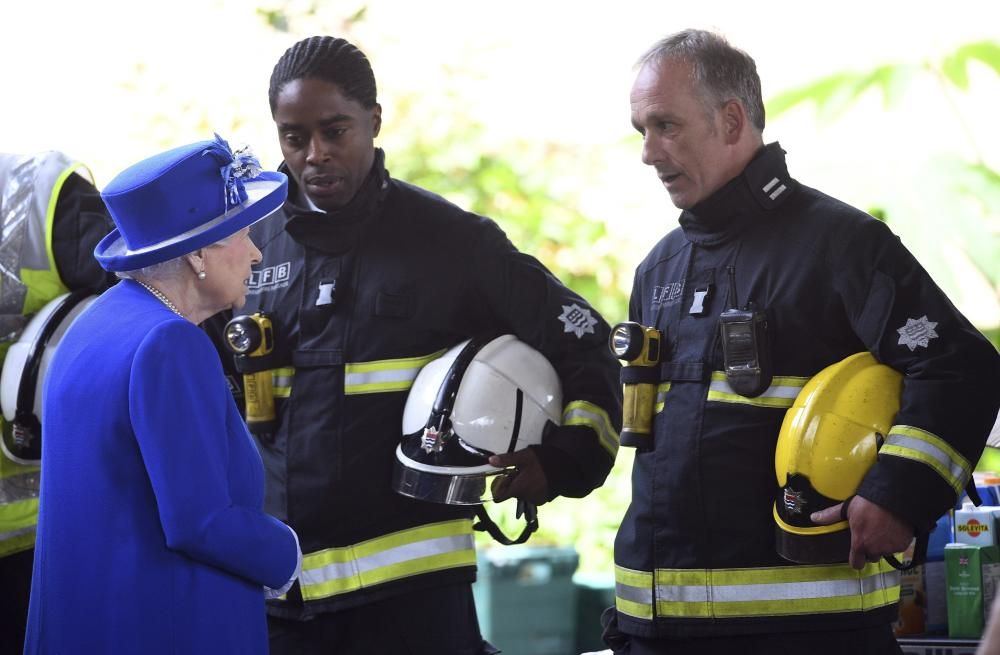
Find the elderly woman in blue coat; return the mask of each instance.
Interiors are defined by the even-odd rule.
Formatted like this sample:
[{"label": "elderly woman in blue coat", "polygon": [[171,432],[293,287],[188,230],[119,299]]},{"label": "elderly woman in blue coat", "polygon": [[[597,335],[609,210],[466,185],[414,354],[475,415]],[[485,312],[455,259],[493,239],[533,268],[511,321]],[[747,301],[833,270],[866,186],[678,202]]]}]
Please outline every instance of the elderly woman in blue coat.
[{"label": "elderly woman in blue coat", "polygon": [[117,226],[94,250],[100,265],[124,278],[79,315],[59,342],[46,376],[42,424],[44,429],[39,523],[25,653],[172,653],[267,653],[265,594],[282,594],[299,572],[301,560],[297,537],[289,527],[263,512],[263,465],[227,386],[216,349],[197,325],[219,311],[243,305],[251,265],[261,257],[248,235],[249,226],[280,208],[287,192],[287,180],[281,173],[264,173],[248,151],[233,152],[220,137],[164,152],[124,170],[101,193]]}]

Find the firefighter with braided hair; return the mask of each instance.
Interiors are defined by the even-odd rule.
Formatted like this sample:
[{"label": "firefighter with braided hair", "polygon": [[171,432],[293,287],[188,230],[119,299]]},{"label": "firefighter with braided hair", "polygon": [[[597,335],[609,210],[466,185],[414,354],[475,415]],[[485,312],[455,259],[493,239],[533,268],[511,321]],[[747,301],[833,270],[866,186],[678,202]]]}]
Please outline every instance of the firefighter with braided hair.
[{"label": "firefighter with braided hair", "polygon": [[[267,471],[266,508],[296,529],[304,552],[303,575],[284,598],[269,602],[271,653],[392,653],[473,655],[498,652],[480,634],[471,588],[477,570],[470,508],[411,499],[392,490],[392,475],[407,394],[422,366],[463,340],[488,334],[513,334],[549,359],[559,376],[564,400],[561,425],[545,435],[540,445],[492,456],[490,464],[518,471],[495,495],[540,504],[560,495],[582,497],[604,482],[616,456],[621,408],[619,365],[606,348],[609,327],[601,316],[532,257],[518,251],[493,220],[466,212],[435,194],[390,177],[384,152],[373,143],[383,124],[374,75],[366,55],[344,39],[318,35],[296,43],[276,62],[268,96],[290,186],[283,213],[256,226],[252,236],[264,255],[252,274],[245,313],[267,315],[273,327],[274,345],[264,364],[272,376],[276,427],[255,434]],[[216,333],[228,317],[220,316],[207,328]]]}]

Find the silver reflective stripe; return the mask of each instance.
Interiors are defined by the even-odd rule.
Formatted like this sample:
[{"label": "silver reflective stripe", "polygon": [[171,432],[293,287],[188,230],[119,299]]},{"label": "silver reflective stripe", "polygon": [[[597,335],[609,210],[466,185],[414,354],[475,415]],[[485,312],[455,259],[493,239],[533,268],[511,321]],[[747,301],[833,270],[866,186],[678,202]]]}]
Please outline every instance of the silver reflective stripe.
[{"label": "silver reflective stripe", "polygon": [[[44,213],[38,216],[36,206],[35,178],[43,157],[19,157],[12,155],[2,155],[0,159],[0,177],[4,182],[0,195],[0,219],[2,223],[2,238],[0,242],[0,307],[8,308],[4,311],[2,330],[5,340],[14,341],[28,320],[21,315],[28,289],[21,279],[22,258],[26,255],[33,261],[45,256],[44,235],[38,236],[38,227],[44,232]],[[41,252],[36,255],[29,255],[39,238],[41,242]],[[25,240],[32,247],[24,248]]]},{"label": "silver reflective stripe", "polygon": [[706,585],[691,586],[657,585],[656,590],[658,600],[664,600],[684,602],[697,602],[704,603],[710,600],[709,589]]},{"label": "silver reflective stripe", "polygon": [[896,570],[883,572],[878,575],[862,578],[861,583],[862,593],[870,593],[882,589],[890,589],[888,588],[899,586],[901,581],[901,573]]},{"label": "silver reflective stripe", "polygon": [[36,526],[31,526],[4,532],[0,532],[0,542],[4,542],[17,537],[35,532]]},{"label": "silver reflective stripe", "polygon": [[425,356],[357,363],[349,363],[345,365],[345,395],[359,394],[404,391],[409,390],[421,369],[428,363],[441,356],[446,351],[442,350]]},{"label": "silver reflective stripe", "polygon": [[0,222],[2,229],[0,240],[0,341],[15,341],[28,321],[24,315],[34,313],[50,298],[65,292],[57,271],[50,247],[49,236],[59,191],[67,178],[75,172],[89,179],[86,169],[55,150],[32,156],[0,154]]},{"label": "silver reflective stripe", "polygon": [[[56,151],[49,151],[28,157],[18,157],[3,188],[0,202],[3,212],[3,244],[5,253],[12,229],[19,230],[17,245],[21,245],[21,239],[27,239],[28,248],[20,248],[20,262],[15,262],[19,267],[43,270],[50,268],[46,243],[46,223],[51,204],[55,202],[53,191],[57,183],[69,171],[81,167],[67,158],[64,154]],[[6,155],[0,162],[0,167],[12,165]]]},{"label": "silver reflective stripe", "polygon": [[951,487],[960,493],[971,476],[971,467],[968,461],[941,438],[931,433],[915,427],[903,425],[896,425],[891,428],[883,446],[879,451],[879,455],[892,455],[918,461],[929,466],[942,476]]},{"label": "silver reflective stripe", "polygon": [[633,602],[651,606],[653,599],[653,590],[648,587],[639,587],[631,586],[617,581],[616,586],[616,597]]},{"label": "silver reflective stripe", "polygon": [[294,368],[272,369],[272,381],[273,387],[290,388],[294,377]]},{"label": "silver reflective stripe", "polygon": [[612,426],[607,413],[597,406],[585,401],[573,401],[567,404],[563,414],[563,425],[581,425],[592,428],[597,434],[600,444],[614,456],[617,452],[619,445],[619,436]]},{"label": "silver reflective stripe", "polygon": [[[619,611],[638,619],[652,621],[655,617],[697,619],[823,614],[846,612],[863,612],[898,602],[900,574],[887,563],[881,562],[866,565],[861,571],[856,571],[845,564],[708,570],[704,569],[657,569],[653,572],[636,571],[615,565],[616,605]],[[656,582],[652,598],[645,590],[655,577]]]},{"label": "silver reflective stripe", "polygon": [[809,378],[788,376],[776,376],[772,379],[772,383],[763,393],[756,397],[748,398],[737,394],[731,387],[726,379],[724,372],[717,371],[712,373],[711,381],[707,397],[708,401],[748,404],[761,407],[790,408]]},{"label": "silver reflective stripe", "polygon": [[382,385],[390,383],[401,383],[412,382],[416,377],[420,368],[409,368],[411,369],[370,371],[362,373],[350,373],[345,375],[345,387],[360,387],[366,385]]},{"label": "silver reflective stripe", "polygon": [[741,585],[687,586],[677,586],[657,585],[658,600],[688,602],[713,602],[718,603],[756,601],[795,600],[850,596],[856,596],[899,584],[899,573],[894,571],[854,580],[835,580],[807,582],[762,583]]},{"label": "silver reflective stripe", "polygon": [[380,536],[357,544],[330,548],[304,555],[300,584],[302,596],[306,600],[314,600],[352,592],[405,578],[443,570],[476,566],[475,546],[471,519],[458,519],[419,526]]},{"label": "silver reflective stripe", "polygon": [[[4,505],[31,499],[39,497],[39,473],[37,470],[32,472],[18,474],[3,478],[0,478],[0,505]],[[0,453],[0,457],[4,456]]]},{"label": "silver reflective stripe", "polygon": [[658,385],[654,406],[654,413],[658,413],[663,410],[665,403],[666,396],[670,388],[671,384],[669,381]]},{"label": "silver reflective stripe", "polygon": [[302,583],[308,585],[357,576],[370,571],[399,564],[405,562],[443,553],[455,552],[474,548],[474,537],[470,535],[455,535],[457,536],[444,537],[403,545],[346,562],[332,563],[317,569],[309,570],[303,569],[300,576]]}]

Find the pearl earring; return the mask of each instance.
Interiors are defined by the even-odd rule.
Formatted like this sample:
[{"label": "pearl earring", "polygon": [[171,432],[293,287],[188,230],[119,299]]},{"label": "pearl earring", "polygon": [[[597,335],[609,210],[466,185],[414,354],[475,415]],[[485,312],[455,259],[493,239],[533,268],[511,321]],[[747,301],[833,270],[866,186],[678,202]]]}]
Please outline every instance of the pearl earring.
[{"label": "pearl earring", "polygon": [[207,275],[205,270],[202,270],[198,272],[197,276],[199,280],[203,280],[206,279]]}]

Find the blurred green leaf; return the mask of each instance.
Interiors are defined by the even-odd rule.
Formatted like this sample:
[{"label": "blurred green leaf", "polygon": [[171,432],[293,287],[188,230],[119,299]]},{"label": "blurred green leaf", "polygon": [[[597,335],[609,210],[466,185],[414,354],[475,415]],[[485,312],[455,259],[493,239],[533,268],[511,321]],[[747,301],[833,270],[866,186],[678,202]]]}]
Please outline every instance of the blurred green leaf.
[{"label": "blurred green leaf", "polygon": [[362,6],[344,21],[346,24],[351,25],[361,22],[366,18],[367,14],[368,8],[367,4]]},{"label": "blurred green leaf", "polygon": [[1000,327],[996,328],[986,329],[982,331],[985,336],[1000,350]]},{"label": "blurred green leaf", "polygon": [[777,116],[800,104],[812,102],[825,119],[831,120],[839,116],[853,105],[864,92],[874,89],[880,92],[885,106],[889,107],[900,103],[913,75],[914,69],[912,65],[886,64],[867,72],[840,72],[779,94],[770,99],[767,104],[767,113],[771,116]]},{"label": "blurred green leaf", "polygon": [[[871,214],[885,221],[886,209],[891,208],[894,226],[908,227],[912,238],[925,245],[925,259],[934,261],[941,276],[950,280],[952,294],[975,288],[979,295],[1000,288],[1000,259],[995,228],[988,227],[995,223],[1000,202],[1000,174],[980,160],[971,163],[957,155],[947,158],[929,157],[919,176],[925,177],[919,203],[913,203],[911,194],[905,199],[882,198]],[[961,45],[939,59],[925,59],[919,63],[885,64],[877,66],[866,72],[838,72],[776,95],[767,104],[769,115],[777,116],[799,105],[813,103],[820,118],[832,120],[856,104],[862,95],[873,89],[880,91],[887,106],[899,105],[918,74],[933,75],[938,82],[964,93],[970,90],[969,66],[973,62],[984,64],[995,73],[1000,74],[1000,43],[988,40]],[[943,241],[959,249],[951,251],[955,261],[944,262],[940,246]],[[973,153],[977,150],[975,130],[968,129]],[[985,307],[996,306],[998,298],[984,298]],[[952,110],[958,112],[960,107],[953,103]],[[959,115],[958,122],[964,124],[964,117]]]},{"label": "blurred green leaf", "polygon": [[288,18],[284,11],[280,9],[273,9],[257,8],[256,12],[258,16],[262,18],[268,26],[280,32],[289,32],[289,23]]},{"label": "blurred green leaf", "polygon": [[831,97],[842,90],[845,86],[854,82],[857,76],[849,73],[838,73],[800,87],[783,92],[771,98],[767,103],[767,114],[771,116],[777,116],[796,106],[806,102],[813,102],[818,105],[822,105],[829,101]]},{"label": "blurred green leaf", "polygon": [[944,58],[941,63],[940,69],[945,78],[960,90],[964,91],[968,90],[967,57],[961,55],[959,51]]},{"label": "blurred green leaf", "polygon": [[879,89],[887,105],[898,104],[915,74],[922,68],[929,71],[939,70],[949,82],[962,92],[968,89],[968,66],[971,61],[982,62],[1000,76],[1000,43],[987,40],[962,45],[939,61],[925,60],[919,67],[916,63],[882,64],[867,72],[838,72],[781,93],[769,99],[767,103],[767,113],[772,116],[778,116],[799,105],[810,102],[815,104],[820,113],[828,117],[836,117],[861,95],[873,87]]},{"label": "blurred green leaf", "polygon": [[871,207],[866,211],[873,217],[884,223],[888,223],[887,217],[887,213],[884,207]]},{"label": "blurred green leaf", "polygon": [[952,228],[957,234],[970,261],[994,289],[1000,288],[1000,249],[995,235],[984,234],[984,223],[987,217],[1000,206],[1000,173],[983,164],[963,164],[954,168],[954,181],[955,189],[978,209],[977,213],[960,213],[956,215]]},{"label": "blurred green leaf", "polygon": [[946,78],[958,88],[964,91],[968,89],[968,66],[971,61],[979,61],[993,70],[996,74],[1000,75],[1000,44],[992,41],[983,41],[963,45],[954,52],[948,55],[942,60],[941,69]]}]

